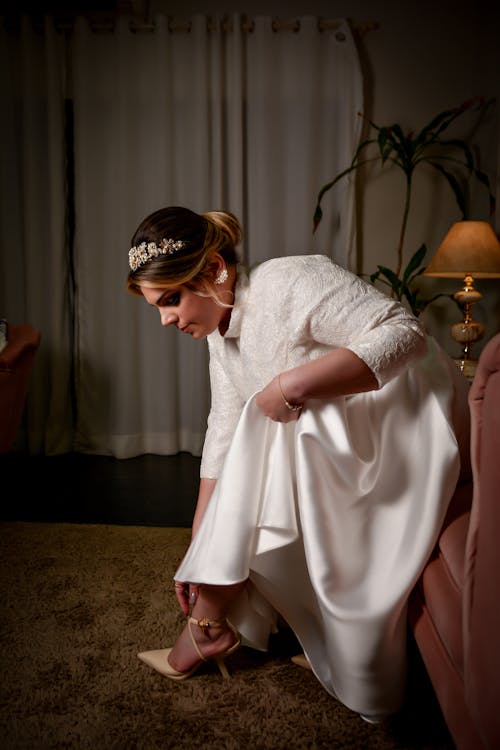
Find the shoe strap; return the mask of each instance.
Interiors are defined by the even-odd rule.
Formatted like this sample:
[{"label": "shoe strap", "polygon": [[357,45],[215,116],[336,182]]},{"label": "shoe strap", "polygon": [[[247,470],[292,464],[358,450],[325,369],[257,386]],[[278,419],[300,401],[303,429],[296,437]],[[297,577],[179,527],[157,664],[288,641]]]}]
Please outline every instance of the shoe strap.
[{"label": "shoe strap", "polygon": [[201,628],[204,633],[211,627],[223,627],[226,625],[230,625],[226,619],[220,620],[210,620],[205,617],[198,619],[189,616],[189,622],[197,625]]},{"label": "shoe strap", "polygon": [[210,620],[206,617],[198,619],[189,616],[188,625],[188,631],[194,647],[198,655],[203,661],[208,661],[203,655],[195,639],[192,631],[191,624],[198,625],[205,635],[209,627],[222,627],[227,624],[233,629],[227,620]]}]

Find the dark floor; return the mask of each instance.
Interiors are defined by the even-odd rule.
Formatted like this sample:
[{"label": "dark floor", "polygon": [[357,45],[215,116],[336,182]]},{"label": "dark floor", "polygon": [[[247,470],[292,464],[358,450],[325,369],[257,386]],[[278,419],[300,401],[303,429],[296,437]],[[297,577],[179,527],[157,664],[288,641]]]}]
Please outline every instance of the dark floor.
[{"label": "dark floor", "polygon": [[[0,507],[0,521],[60,522],[177,527],[190,527],[197,498],[200,459],[184,452],[173,456],[145,455],[127,460],[82,454],[68,454],[52,457],[32,456],[14,452],[0,456],[0,468],[3,486]],[[431,750],[452,750],[453,746],[434,694],[413,639],[410,634],[410,671],[408,708],[395,718],[393,731],[404,736],[408,726],[421,725],[422,737],[434,737],[430,745],[424,741],[411,746]],[[408,712],[417,711],[417,722],[414,715],[409,717]]]},{"label": "dark floor", "polygon": [[66,454],[58,456],[30,456],[14,452],[0,456],[0,468],[2,479],[2,501],[0,505],[0,521],[15,521],[90,523],[182,527],[190,527],[198,493],[200,459],[187,453],[180,453],[174,456],[145,455],[128,459],[116,459],[111,457],[80,454]]}]

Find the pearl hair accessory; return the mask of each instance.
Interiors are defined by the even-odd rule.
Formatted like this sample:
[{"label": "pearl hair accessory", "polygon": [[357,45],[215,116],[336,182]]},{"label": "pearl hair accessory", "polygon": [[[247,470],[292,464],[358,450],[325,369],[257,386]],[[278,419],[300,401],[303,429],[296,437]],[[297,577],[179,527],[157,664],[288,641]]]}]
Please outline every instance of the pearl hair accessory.
[{"label": "pearl hair accessory", "polygon": [[166,239],[162,239],[159,245],[154,242],[147,243],[143,242],[137,247],[132,247],[129,251],[129,265],[133,272],[151,259],[160,255],[170,255],[182,249],[186,243],[180,240]]},{"label": "pearl hair accessory", "polygon": [[228,278],[229,275],[226,267],[224,267],[217,276],[214,281],[215,284],[220,285],[224,283]]}]

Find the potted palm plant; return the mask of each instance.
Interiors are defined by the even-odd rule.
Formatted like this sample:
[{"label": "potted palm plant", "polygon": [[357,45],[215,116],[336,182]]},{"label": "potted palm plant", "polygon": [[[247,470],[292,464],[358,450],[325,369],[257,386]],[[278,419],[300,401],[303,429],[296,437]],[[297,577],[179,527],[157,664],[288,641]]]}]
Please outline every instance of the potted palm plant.
[{"label": "potted palm plant", "polygon": [[420,315],[429,303],[438,297],[451,295],[437,295],[427,300],[420,298],[416,280],[426,270],[423,264],[427,249],[425,243],[420,246],[404,268],[404,246],[412,196],[413,180],[416,170],[425,167],[435,170],[452,191],[463,219],[468,218],[465,186],[470,177],[478,180],[488,191],[490,217],[495,210],[495,199],[491,191],[488,177],[479,167],[477,159],[466,141],[452,137],[445,137],[445,133],[452,124],[467,111],[475,111],[480,119],[491,102],[481,97],[476,97],[452,109],[444,110],[434,117],[417,133],[411,130],[405,133],[401,125],[379,126],[368,119],[369,128],[376,134],[365,139],[358,145],[350,165],[322,187],[319,193],[313,219],[313,232],[323,218],[322,202],[325,195],[342,179],[355,172],[368,163],[378,163],[381,168],[393,164],[404,173],[405,196],[397,249],[396,268],[392,269],[382,265],[377,265],[377,270],[369,276],[373,283],[378,281],[390,287],[391,295],[399,300],[406,300],[415,315]]}]

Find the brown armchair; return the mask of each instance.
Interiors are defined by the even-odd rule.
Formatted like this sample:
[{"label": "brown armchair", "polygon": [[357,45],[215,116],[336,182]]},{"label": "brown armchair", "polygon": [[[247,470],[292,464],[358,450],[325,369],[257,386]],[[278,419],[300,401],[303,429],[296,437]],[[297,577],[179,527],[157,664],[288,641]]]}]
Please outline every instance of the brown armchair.
[{"label": "brown armchair", "polygon": [[7,326],[7,344],[0,353],[0,453],[6,453],[12,449],[20,424],[36,352],[40,344],[41,334],[39,330],[30,324],[9,324]]},{"label": "brown armchair", "polygon": [[477,371],[469,393],[471,428],[471,448],[472,482],[464,481],[458,485],[435,549],[410,597],[409,618],[411,628],[457,750],[499,750],[500,743],[500,333],[488,342],[481,355]]}]

